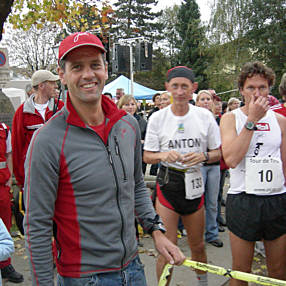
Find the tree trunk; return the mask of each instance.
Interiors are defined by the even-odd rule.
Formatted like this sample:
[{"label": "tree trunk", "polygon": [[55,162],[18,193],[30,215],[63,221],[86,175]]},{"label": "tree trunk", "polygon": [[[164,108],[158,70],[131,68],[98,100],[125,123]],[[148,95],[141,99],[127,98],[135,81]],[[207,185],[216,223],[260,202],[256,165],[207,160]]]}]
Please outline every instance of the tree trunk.
[{"label": "tree trunk", "polygon": [[0,5],[0,42],[2,39],[2,34],[4,23],[6,20],[11,11],[11,8],[13,4],[14,0],[1,0]]}]

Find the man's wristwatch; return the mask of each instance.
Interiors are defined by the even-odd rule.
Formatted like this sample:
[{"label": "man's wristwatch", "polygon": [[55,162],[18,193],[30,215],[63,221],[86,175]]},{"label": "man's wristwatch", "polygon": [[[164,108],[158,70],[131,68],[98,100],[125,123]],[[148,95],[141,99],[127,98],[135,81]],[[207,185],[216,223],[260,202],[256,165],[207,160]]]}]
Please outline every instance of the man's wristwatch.
[{"label": "man's wristwatch", "polygon": [[151,233],[156,230],[160,230],[163,234],[164,232],[165,234],[166,230],[158,214],[156,214],[155,218],[150,220],[152,223],[152,225],[148,232],[149,234],[153,234]]},{"label": "man's wristwatch", "polygon": [[152,234],[153,232],[154,231],[159,230],[163,233],[167,232],[166,231],[165,227],[164,227],[163,223],[156,223],[158,224],[154,224],[150,230],[149,233]]},{"label": "man's wristwatch", "polygon": [[254,122],[249,121],[245,123],[244,127],[247,129],[251,131],[257,130],[257,128]]},{"label": "man's wristwatch", "polygon": [[205,156],[205,160],[202,162],[207,162],[209,160],[209,156],[208,152],[203,152],[204,156]]}]

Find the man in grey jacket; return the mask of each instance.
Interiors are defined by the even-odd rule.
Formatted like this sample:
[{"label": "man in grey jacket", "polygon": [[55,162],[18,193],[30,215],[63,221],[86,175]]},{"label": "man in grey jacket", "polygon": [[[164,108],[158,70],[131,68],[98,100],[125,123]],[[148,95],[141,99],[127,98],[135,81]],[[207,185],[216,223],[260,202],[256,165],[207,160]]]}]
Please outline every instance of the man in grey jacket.
[{"label": "man in grey jacket", "polygon": [[136,119],[117,108],[111,100],[101,95],[107,76],[107,66],[105,60],[105,50],[101,42],[96,36],[86,32],[72,34],[63,40],[59,48],[59,65],[58,72],[61,80],[68,88],[67,105],[53,117],[45,126],[35,133],[29,148],[25,165],[25,200],[27,208],[25,218],[26,244],[32,271],[33,285],[53,286],[53,270],[52,237],[54,232],[57,255],[56,262],[58,273],[58,285],[139,285],[146,285],[143,268],[137,253],[137,244],[134,225],[134,216],[135,212],[144,228],[152,235],[156,248],[171,264],[181,264],[184,260],[184,254],[164,236],[161,220],[154,210],[142,176],[140,131]]}]

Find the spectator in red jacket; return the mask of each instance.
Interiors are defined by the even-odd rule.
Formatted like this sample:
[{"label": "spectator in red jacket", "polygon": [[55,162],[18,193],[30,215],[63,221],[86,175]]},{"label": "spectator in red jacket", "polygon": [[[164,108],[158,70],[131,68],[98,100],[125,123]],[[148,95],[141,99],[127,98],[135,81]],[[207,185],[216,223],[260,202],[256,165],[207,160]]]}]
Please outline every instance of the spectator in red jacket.
[{"label": "spectator in red jacket", "polygon": [[62,101],[58,101],[55,97],[57,97],[57,82],[60,78],[47,70],[38,70],[33,75],[31,79],[34,92],[16,111],[13,119],[12,138],[13,162],[14,168],[14,172],[18,185],[22,188],[24,184],[24,164],[27,150],[33,134],[36,130],[43,126],[45,122],[49,120],[55,112],[61,109],[64,105]]},{"label": "spectator in red jacket", "polygon": [[[11,175],[13,167],[12,166],[12,161],[11,134],[8,126],[4,123],[0,123],[0,222],[1,218],[6,227],[9,232],[12,224],[11,201],[12,194],[10,192],[12,181]],[[17,272],[14,268],[11,263],[11,259],[2,260],[1,255],[0,253],[1,262],[0,263],[1,274],[0,277],[0,286],[1,284],[1,276],[11,282],[18,283],[24,282],[23,275]]]}]

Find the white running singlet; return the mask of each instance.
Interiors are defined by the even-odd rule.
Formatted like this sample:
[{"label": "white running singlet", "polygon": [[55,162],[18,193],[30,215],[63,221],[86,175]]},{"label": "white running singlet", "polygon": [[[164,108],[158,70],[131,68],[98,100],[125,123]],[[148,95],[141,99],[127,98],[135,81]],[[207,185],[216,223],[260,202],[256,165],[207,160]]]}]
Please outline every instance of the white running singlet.
[{"label": "white running singlet", "polygon": [[[281,130],[274,111],[268,110],[266,114],[256,125],[258,129],[254,133],[247,152],[243,160],[234,169],[230,169],[230,187],[227,194],[237,194],[243,192],[258,195],[276,195],[286,192],[286,188],[284,185],[284,176],[282,166],[280,150],[281,140]],[[239,108],[232,111],[235,116],[237,135],[241,132],[247,120],[247,116]]]}]

